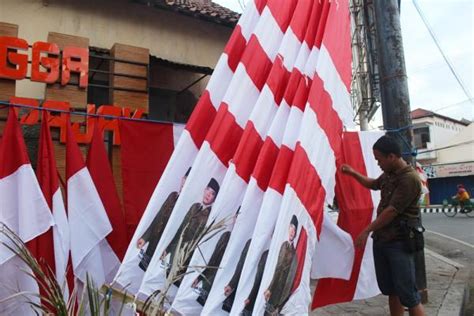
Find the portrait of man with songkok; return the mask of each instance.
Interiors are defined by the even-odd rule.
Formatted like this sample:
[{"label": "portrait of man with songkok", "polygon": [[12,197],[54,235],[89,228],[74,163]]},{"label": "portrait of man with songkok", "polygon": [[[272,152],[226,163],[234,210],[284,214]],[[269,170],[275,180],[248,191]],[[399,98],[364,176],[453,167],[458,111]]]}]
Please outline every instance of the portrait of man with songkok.
[{"label": "portrait of man with songkok", "polygon": [[[171,192],[166,199],[159,210],[151,223],[142,236],[137,240],[137,247],[140,251],[141,259],[138,266],[144,271],[146,271],[155,251],[159,241],[166,226],[169,218],[175,205],[180,193],[191,170],[191,166],[182,178],[179,190]],[[147,242],[149,244],[144,252],[143,249]]]},{"label": "portrait of man with songkok", "polygon": [[[163,260],[170,253],[170,264],[172,264],[176,255],[181,250],[189,243],[196,239],[204,230],[213,204],[217,196],[220,187],[217,181],[213,178],[211,178],[203,193],[203,197],[201,202],[194,203],[190,208],[172,240],[160,257]],[[190,261],[192,257],[191,253],[183,265],[184,271],[179,271],[178,275],[183,274]],[[173,283],[178,286],[180,285],[181,281],[179,280]],[[178,244],[181,236],[182,239],[179,250],[178,248]],[[168,274],[171,268],[168,267]]]},{"label": "portrait of man with songkok", "polygon": [[[239,214],[240,206],[239,207],[233,216],[229,219],[227,228],[225,232],[221,235],[207,264],[207,267],[196,277],[191,286],[200,293],[197,299],[196,299],[199,304],[203,306],[206,303],[208,295],[211,289],[216,275],[231,235],[231,232]],[[201,283],[201,287],[197,286]]]},{"label": "portrait of man with songkok", "polygon": [[298,227],[298,218],[293,214],[289,227],[288,234],[288,240],[284,241],[281,245],[275,270],[271,283],[264,292],[264,296],[266,301],[266,308],[265,315],[278,315],[278,313],[287,301],[290,296],[297,270],[298,265],[297,261],[295,239]]}]

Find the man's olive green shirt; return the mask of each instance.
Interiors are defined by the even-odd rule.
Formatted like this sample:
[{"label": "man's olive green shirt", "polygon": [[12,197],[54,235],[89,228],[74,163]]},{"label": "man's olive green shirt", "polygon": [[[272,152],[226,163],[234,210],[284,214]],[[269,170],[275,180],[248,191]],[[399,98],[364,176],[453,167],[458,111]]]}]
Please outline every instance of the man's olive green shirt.
[{"label": "man's olive green shirt", "polygon": [[381,199],[377,211],[377,217],[388,207],[391,206],[397,211],[397,216],[388,224],[380,229],[374,231],[373,236],[374,240],[385,241],[399,240],[403,238],[400,228],[400,221],[420,218],[419,200],[421,193],[421,181],[415,169],[410,166],[408,166],[391,173],[384,172],[380,177],[376,179],[372,189],[377,190],[381,190]]}]

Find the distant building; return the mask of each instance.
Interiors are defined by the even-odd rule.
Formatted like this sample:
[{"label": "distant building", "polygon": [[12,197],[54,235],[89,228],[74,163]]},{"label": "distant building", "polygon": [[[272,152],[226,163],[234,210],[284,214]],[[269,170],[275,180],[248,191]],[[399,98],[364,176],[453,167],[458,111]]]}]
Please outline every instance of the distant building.
[{"label": "distant building", "polygon": [[445,199],[455,194],[457,184],[463,183],[470,193],[474,193],[474,124],[466,120],[459,121],[424,109],[417,109],[411,112],[413,126],[414,141],[418,154],[416,158],[418,162],[422,165],[428,177],[428,184],[430,191],[430,200],[431,204],[440,204]]}]

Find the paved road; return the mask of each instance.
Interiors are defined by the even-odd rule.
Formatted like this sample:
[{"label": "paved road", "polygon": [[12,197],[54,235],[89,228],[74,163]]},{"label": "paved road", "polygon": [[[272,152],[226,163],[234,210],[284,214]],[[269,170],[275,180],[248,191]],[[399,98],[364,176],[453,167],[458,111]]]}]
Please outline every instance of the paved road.
[{"label": "paved road", "polygon": [[473,246],[474,246],[474,218],[467,217],[465,214],[458,214],[454,217],[450,218],[441,213],[426,213],[422,215],[424,227],[428,230],[436,233],[445,235],[462,241]]},{"label": "paved road", "polygon": [[[441,213],[427,213],[422,215],[423,219],[423,224],[427,230],[425,234],[425,243],[427,248],[455,261],[464,265],[464,269],[467,269],[468,281],[467,279],[470,295],[464,307],[464,316],[470,316],[474,315],[474,218],[469,218],[463,214],[458,214],[452,218],[447,217]],[[433,285],[428,283],[428,298],[430,295],[430,290],[433,291]]]}]

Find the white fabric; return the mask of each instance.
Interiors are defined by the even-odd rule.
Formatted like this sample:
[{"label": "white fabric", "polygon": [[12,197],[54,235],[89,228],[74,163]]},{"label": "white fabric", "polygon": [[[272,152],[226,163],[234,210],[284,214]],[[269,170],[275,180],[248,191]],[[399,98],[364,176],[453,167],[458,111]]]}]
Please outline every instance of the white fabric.
[{"label": "white fabric", "polygon": [[[47,231],[54,223],[53,217],[37,181],[36,177],[30,164],[24,164],[11,174],[1,179],[0,180],[0,221],[6,225],[14,232],[25,242],[32,240]],[[3,245],[0,245],[0,301],[16,293],[23,291],[38,294],[39,290],[36,281],[26,274],[29,269],[22,261]],[[4,303],[0,304],[0,315],[34,315],[30,306],[24,303],[27,299],[23,297],[17,297]],[[28,294],[28,300],[38,303],[39,299]],[[10,245],[12,244],[2,235],[0,235],[0,241]]]},{"label": "white fabric", "polygon": [[0,315],[5,316],[15,316],[19,315],[23,316],[36,315],[29,304],[26,302],[33,302],[39,304],[40,302],[39,298],[35,295],[39,295],[39,289],[36,281],[35,281],[26,273],[32,273],[28,266],[17,256],[14,256],[7,261],[0,265],[0,301],[10,297],[21,292],[25,292],[26,297],[19,296],[8,300],[0,304]]},{"label": "white fabric", "polygon": [[173,124],[173,143],[174,147],[176,147],[183,132],[185,128],[185,125],[183,124]]},{"label": "white fabric", "polygon": [[56,224],[53,227],[53,234],[54,252],[55,260],[56,278],[59,285],[65,289],[64,294],[67,299],[68,295],[66,277],[66,273],[69,256],[70,246],[70,236],[69,225],[60,188],[58,186],[58,190],[53,195],[52,212]]},{"label": "white fabric", "polygon": [[[44,233],[54,224],[54,220],[43,194],[36,179],[36,177],[30,164],[24,164],[18,168],[15,172],[10,175],[0,179],[0,221],[6,225],[14,232],[25,242],[27,242]],[[4,263],[15,255],[4,247],[0,247],[0,265]],[[4,237],[0,235],[0,241],[9,243]]]},{"label": "white fabric", "polygon": [[99,287],[106,282],[112,282],[113,272],[116,272],[120,263],[114,252],[108,244],[105,238],[112,230],[112,228],[103,205],[88,170],[85,166],[69,178],[67,182],[68,216],[71,238],[71,255],[74,274],[82,283],[86,283],[86,272],[90,276]]},{"label": "white fabric", "polygon": [[317,279],[329,277],[348,280],[350,277],[354,260],[355,250],[354,250],[352,237],[346,232],[339,228],[331,218],[326,209],[325,208],[324,214],[320,237],[319,241],[316,242],[315,256],[312,263],[311,279]]}]

